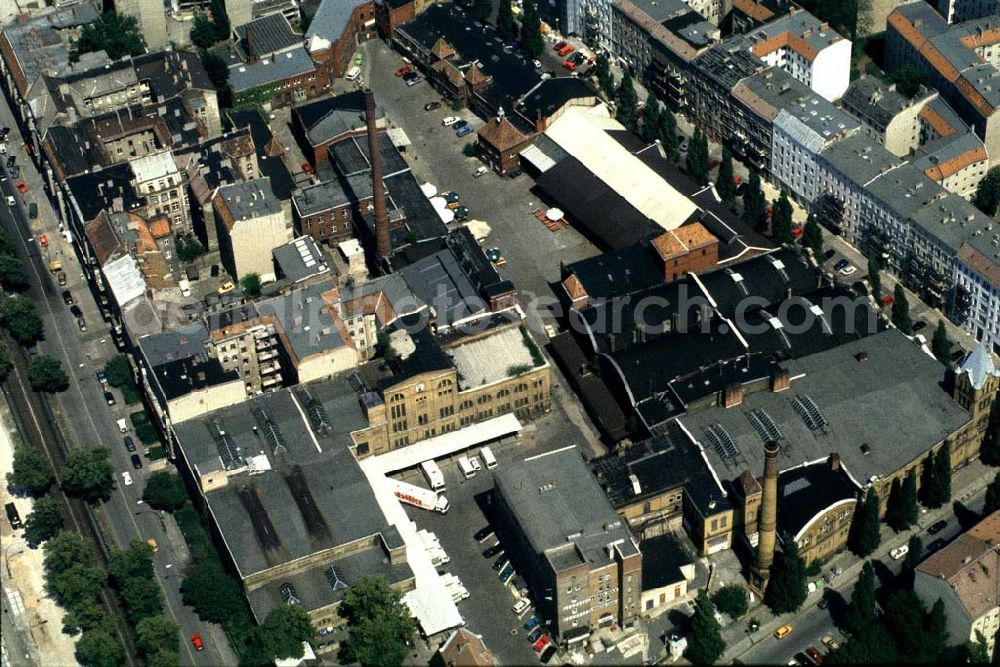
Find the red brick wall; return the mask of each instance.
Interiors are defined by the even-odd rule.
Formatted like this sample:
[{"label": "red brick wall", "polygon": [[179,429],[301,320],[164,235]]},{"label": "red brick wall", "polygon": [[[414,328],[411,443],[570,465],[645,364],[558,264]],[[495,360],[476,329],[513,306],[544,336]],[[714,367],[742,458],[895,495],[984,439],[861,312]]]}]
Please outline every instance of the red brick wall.
[{"label": "red brick wall", "polygon": [[664,264],[664,282],[670,282],[679,279],[687,273],[699,273],[714,268],[718,262],[718,242],[701,248],[696,248],[686,254],[667,260]]}]

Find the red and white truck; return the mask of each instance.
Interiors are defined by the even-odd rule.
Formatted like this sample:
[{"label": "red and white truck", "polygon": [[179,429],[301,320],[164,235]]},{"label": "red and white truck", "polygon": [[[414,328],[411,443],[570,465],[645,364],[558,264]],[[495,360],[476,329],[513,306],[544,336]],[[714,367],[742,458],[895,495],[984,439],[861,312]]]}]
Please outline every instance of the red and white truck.
[{"label": "red and white truck", "polygon": [[401,501],[420,508],[441,513],[447,513],[449,509],[449,502],[446,497],[434,491],[394,479],[390,479],[394,494]]}]

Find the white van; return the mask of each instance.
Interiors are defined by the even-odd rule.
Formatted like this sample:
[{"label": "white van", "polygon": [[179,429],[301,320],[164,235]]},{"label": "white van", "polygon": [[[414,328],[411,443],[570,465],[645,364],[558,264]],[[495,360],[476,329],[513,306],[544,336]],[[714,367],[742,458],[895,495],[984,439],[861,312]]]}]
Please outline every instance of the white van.
[{"label": "white van", "polygon": [[127,433],[128,431],[127,423],[125,419],[118,419],[116,423],[121,434],[122,433]]},{"label": "white van", "polygon": [[432,490],[437,491],[443,491],[445,488],[445,483],[442,471],[433,460],[428,460],[420,464],[420,468]]},{"label": "white van", "polygon": [[350,81],[354,81],[358,79],[361,72],[360,67],[354,65],[345,75],[346,80]]},{"label": "white van", "polygon": [[479,449],[479,454],[485,464],[487,469],[491,470],[497,467],[498,464],[496,459],[492,452],[488,446],[484,446]]},{"label": "white van", "polygon": [[469,459],[465,456],[461,456],[458,460],[458,465],[463,475],[466,479],[470,479],[475,476],[476,472]]}]

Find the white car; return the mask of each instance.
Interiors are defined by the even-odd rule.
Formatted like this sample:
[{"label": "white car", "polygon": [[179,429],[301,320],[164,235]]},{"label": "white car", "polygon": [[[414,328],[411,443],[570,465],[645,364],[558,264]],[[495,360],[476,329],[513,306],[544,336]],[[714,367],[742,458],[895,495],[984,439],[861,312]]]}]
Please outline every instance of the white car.
[{"label": "white car", "polygon": [[550,324],[544,324],[544,330],[549,339],[553,338],[558,334],[554,326]]},{"label": "white car", "polygon": [[529,600],[526,598],[521,598],[511,607],[512,611],[515,615],[519,616],[526,611],[530,604]]},{"label": "white car", "polygon": [[133,482],[130,472],[125,471],[121,473],[125,486],[132,486]]},{"label": "white car", "polygon": [[531,61],[533,65],[536,69],[541,69],[542,65],[542,64],[539,60],[535,59]]},{"label": "white car", "polygon": [[6,199],[8,207],[13,207],[16,205],[16,201],[14,197],[12,196],[7,196]]},{"label": "white car", "polygon": [[449,127],[460,121],[462,119],[459,117],[453,116],[449,116],[442,119],[442,126]]},{"label": "white car", "polygon": [[894,549],[890,551],[890,555],[894,560],[898,560],[902,558],[907,554],[909,550],[908,545],[904,545]]},{"label": "white car", "polygon": [[841,269],[841,273],[846,276],[849,276],[857,272],[857,268],[849,263],[847,266]]},{"label": "white car", "polygon": [[472,467],[477,472],[482,470],[482,466],[477,456],[471,456],[469,460]]}]

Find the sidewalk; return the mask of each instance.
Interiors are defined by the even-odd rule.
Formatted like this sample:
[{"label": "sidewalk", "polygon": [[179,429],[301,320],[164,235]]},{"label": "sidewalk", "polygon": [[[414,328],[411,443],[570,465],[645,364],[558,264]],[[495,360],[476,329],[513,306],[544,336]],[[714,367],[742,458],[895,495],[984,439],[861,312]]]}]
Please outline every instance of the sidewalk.
[{"label": "sidewalk", "polygon": [[[921,513],[916,526],[907,531],[896,533],[885,524],[881,524],[881,539],[878,549],[865,560],[878,560],[886,557],[892,549],[907,544],[911,536],[923,534],[930,525],[943,518],[953,520],[952,503],[956,501],[965,503],[971,498],[983,492],[997,471],[975,461],[953,474],[953,488],[962,490],[953,494],[952,501],[940,508]],[[742,655],[777,629],[814,606],[822,599],[824,588],[809,594],[805,603],[799,611],[792,614],[775,616],[761,603],[754,605],[741,621],[732,624],[722,629],[723,638],[727,641],[727,650],[719,662],[727,664]],[[823,564],[823,570],[828,571],[835,566],[843,567],[843,572],[827,588],[832,588],[848,599],[864,562],[846,549]],[[752,643],[745,631],[747,620],[754,617],[760,622],[760,627],[756,634],[757,640]]]}]

